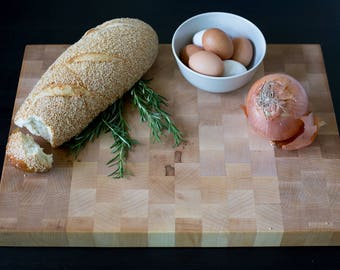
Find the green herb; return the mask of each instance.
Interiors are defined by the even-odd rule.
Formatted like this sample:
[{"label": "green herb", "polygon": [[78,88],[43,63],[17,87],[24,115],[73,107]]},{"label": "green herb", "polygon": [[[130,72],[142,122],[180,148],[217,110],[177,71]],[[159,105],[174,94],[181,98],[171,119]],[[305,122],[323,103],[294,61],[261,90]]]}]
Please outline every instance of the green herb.
[{"label": "green herb", "polygon": [[151,134],[155,142],[161,142],[161,136],[163,136],[166,129],[174,138],[174,146],[178,146],[182,142],[184,141],[183,135],[178,129],[172,121],[169,114],[160,107],[164,106],[168,106],[166,98],[154,92],[147,84],[150,81],[146,80],[139,80],[134,86],[131,90],[132,100],[133,98],[133,103],[137,108],[139,112],[140,116],[142,122],[147,122],[151,130]]},{"label": "green herb", "polygon": [[115,167],[115,170],[108,176],[112,176],[114,178],[122,178],[126,173],[125,163],[128,155],[129,150],[136,144],[139,142],[131,138],[128,132],[128,126],[124,118],[122,113],[123,105],[123,98],[121,98],[113,104],[117,104],[118,109],[116,114],[112,118],[108,120],[104,119],[102,120],[110,131],[114,141],[110,148],[114,156],[111,160],[106,163],[110,167]]},{"label": "green herb", "polygon": [[[125,163],[130,149],[139,142],[130,137],[128,130],[128,125],[123,116],[123,106],[126,100],[123,96],[96,117],[81,133],[70,140],[65,145],[76,159],[88,142],[92,142],[103,133],[111,132],[114,142],[110,148],[114,157],[106,163],[110,167],[114,167],[114,171],[109,176],[116,178],[120,178],[125,176],[127,172],[125,167]],[[172,121],[169,114],[160,107],[164,106],[168,106],[166,99],[162,96],[154,92],[147,84],[148,80],[140,80],[130,89],[133,104],[137,107],[142,122],[147,122],[151,130],[151,134],[156,142],[161,142],[161,138],[164,134],[164,129],[174,136],[174,147],[184,141],[182,133],[178,129]]]}]

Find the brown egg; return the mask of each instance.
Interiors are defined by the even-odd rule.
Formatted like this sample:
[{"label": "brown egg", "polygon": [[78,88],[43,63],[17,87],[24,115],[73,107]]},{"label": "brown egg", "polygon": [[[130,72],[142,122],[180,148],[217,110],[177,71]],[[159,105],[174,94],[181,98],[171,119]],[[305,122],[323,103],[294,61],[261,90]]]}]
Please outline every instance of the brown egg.
[{"label": "brown egg", "polygon": [[249,65],[253,57],[253,47],[249,39],[243,37],[239,37],[233,39],[234,52],[232,58],[232,59],[241,63],[246,67]]},{"label": "brown egg", "polygon": [[232,40],[226,33],[221,30],[217,28],[210,28],[205,31],[203,35],[202,40],[203,46],[205,50],[210,51],[216,54],[223,60],[225,60],[231,58],[233,54],[233,44]]},{"label": "brown egg", "polygon": [[204,49],[200,47],[193,44],[187,44],[180,52],[180,58],[185,65],[188,65],[189,60],[190,56],[199,51],[203,50]]},{"label": "brown egg", "polygon": [[205,75],[214,76],[220,76],[223,74],[224,70],[224,66],[223,62],[217,55],[213,53],[208,51],[203,50],[193,54],[189,59],[189,67],[195,71]]}]

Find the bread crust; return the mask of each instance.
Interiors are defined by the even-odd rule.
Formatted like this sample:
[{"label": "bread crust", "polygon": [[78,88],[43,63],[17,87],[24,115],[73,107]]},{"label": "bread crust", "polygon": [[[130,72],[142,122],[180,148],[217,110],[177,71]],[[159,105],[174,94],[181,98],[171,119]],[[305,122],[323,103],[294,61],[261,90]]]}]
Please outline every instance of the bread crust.
[{"label": "bread crust", "polygon": [[[6,146],[6,152],[9,162],[14,166],[18,168],[27,172],[33,173],[40,172],[45,172],[52,168],[52,155],[48,155],[42,152],[28,153],[27,148],[29,142],[34,143],[32,135],[25,134],[18,130],[15,130],[9,137],[8,142]],[[36,144],[37,148],[39,146]]]},{"label": "bread crust", "polygon": [[[54,147],[59,146],[81,132],[98,114],[114,102],[133,86],[151,66],[154,62],[158,53],[158,36],[151,26],[140,20],[128,18],[122,18],[109,21],[87,31],[80,40],[71,46],[62,53],[43,75],[23,103],[16,114],[14,120],[15,124],[20,127],[25,127],[34,135],[42,136]],[[44,132],[40,131],[43,126]]]}]

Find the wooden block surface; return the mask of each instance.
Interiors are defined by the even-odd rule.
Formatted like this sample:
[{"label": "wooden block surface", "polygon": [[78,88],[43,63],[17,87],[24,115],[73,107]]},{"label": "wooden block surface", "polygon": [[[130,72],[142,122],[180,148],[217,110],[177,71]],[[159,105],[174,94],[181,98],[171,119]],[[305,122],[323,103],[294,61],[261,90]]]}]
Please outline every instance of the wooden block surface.
[{"label": "wooden block surface", "polygon": [[[104,135],[85,148],[77,160],[73,160],[63,149],[53,149],[54,167],[50,172],[43,174],[27,174],[11,166],[5,160],[0,185],[0,246],[148,246],[152,247],[183,246],[287,246],[340,245],[340,140],[320,46],[307,44],[297,45],[268,45],[267,54],[262,65],[252,81],[244,87],[230,93],[212,94],[197,89],[184,80],[177,67],[168,44],[161,44],[157,61],[144,77],[153,79],[150,87],[168,99],[169,105],[167,109],[188,140],[174,149],[172,138],[164,138],[163,143],[153,144],[147,125],[141,123],[136,109],[127,102],[125,109],[132,136],[140,142],[130,153],[127,165],[132,174],[128,178],[115,180],[106,175],[111,171],[105,164],[111,155],[108,147],[113,143],[109,134]],[[310,146],[301,150],[288,152],[277,149],[250,131],[241,107],[250,85],[259,77],[272,72],[285,72],[293,76],[303,84],[309,96],[311,110],[327,124],[321,128],[316,141]],[[14,113],[45,70],[68,45],[29,45],[25,51],[14,109]]]}]

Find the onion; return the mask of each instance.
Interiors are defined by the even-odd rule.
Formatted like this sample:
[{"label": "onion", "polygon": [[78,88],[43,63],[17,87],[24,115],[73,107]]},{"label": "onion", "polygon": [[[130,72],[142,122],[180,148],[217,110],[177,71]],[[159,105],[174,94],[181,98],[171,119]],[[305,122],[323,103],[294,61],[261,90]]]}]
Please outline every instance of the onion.
[{"label": "onion", "polygon": [[[251,86],[246,99],[246,106],[245,110],[248,117],[249,126],[257,133],[267,139],[278,143],[279,146],[287,150],[292,150],[307,146],[313,141],[316,135],[317,129],[311,134],[309,134],[312,129],[304,125],[311,125],[316,126],[315,121],[305,121],[308,114],[308,97],[302,85],[295,79],[287,74],[279,73],[275,73],[263,77],[258,80]],[[302,135],[306,129],[310,132],[306,135]],[[299,138],[298,142],[292,144],[295,138]],[[291,145],[285,148],[285,141]],[[312,114],[309,118],[314,119]]]}]

